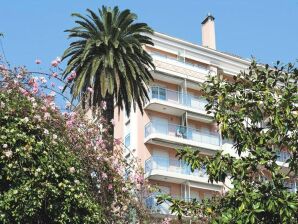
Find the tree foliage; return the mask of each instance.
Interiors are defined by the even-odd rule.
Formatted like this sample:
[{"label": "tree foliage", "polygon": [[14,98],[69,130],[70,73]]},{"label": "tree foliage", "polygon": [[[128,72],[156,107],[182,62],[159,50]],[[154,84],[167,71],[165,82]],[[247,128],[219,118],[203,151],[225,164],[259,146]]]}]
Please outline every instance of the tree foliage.
[{"label": "tree foliage", "polygon": [[[123,155],[125,149],[120,139],[115,139],[107,131],[114,123],[105,121],[100,112],[97,119],[89,119],[85,112],[67,102],[65,106],[66,110],[62,114],[61,109],[55,103],[55,94],[62,96],[59,100],[60,105],[67,97],[62,94],[61,70],[58,66],[60,62],[59,57],[52,62],[51,73],[38,72],[34,73],[30,72],[23,67],[11,69],[0,62],[0,184],[0,223],[127,223],[145,222],[148,217],[143,202],[143,197],[149,188],[143,177],[143,173],[135,157],[127,160]],[[42,63],[38,59],[37,64]],[[112,147],[114,151],[108,149]]]},{"label": "tree foliage", "polygon": [[0,98],[1,107],[0,114],[0,145],[1,149],[0,162],[0,223],[100,223],[102,220],[101,205],[96,202],[88,190],[88,185],[80,161],[69,149],[65,140],[58,135],[55,122],[61,122],[59,118],[53,119],[50,122],[40,118],[45,113],[40,109],[34,108],[33,102],[28,99],[16,91],[0,91]]},{"label": "tree foliage", "polygon": [[[220,76],[210,76],[208,81],[204,84],[203,88],[208,101],[206,108],[208,112],[213,114],[220,128],[223,139],[223,143],[232,141],[235,154],[230,154],[223,150],[218,152],[212,157],[200,157],[199,151],[187,148],[178,150],[178,156],[190,164],[193,169],[206,167],[210,182],[216,182],[231,183],[233,187],[223,194],[201,204],[188,204],[184,205],[180,202],[175,203],[174,211],[181,215],[190,215],[200,220],[206,219],[205,222],[216,223],[298,223],[298,200],[297,193],[288,191],[287,183],[297,179],[298,164],[297,160],[298,134],[298,69],[291,64],[283,65],[279,63],[272,68],[267,65],[258,65],[254,60],[248,70],[235,76],[232,82]],[[282,150],[288,151],[290,158],[283,163],[277,161],[278,153]],[[160,201],[167,199],[161,198]]]},{"label": "tree foliage", "polygon": [[[70,38],[75,38],[75,40],[64,53],[62,60],[69,58],[66,69],[64,72],[64,78],[69,80],[69,83],[73,97],[80,100],[84,108],[86,102],[95,108],[101,106],[100,103],[104,99],[107,103],[107,108],[105,116],[108,121],[113,118],[114,110],[114,101],[119,110],[125,108],[129,116],[132,104],[135,109],[137,104],[141,112],[145,102],[148,98],[147,89],[147,85],[152,79],[149,69],[154,68],[151,56],[147,53],[143,47],[144,44],[153,45],[152,39],[146,35],[154,32],[146,23],[136,23],[137,16],[129,10],[120,11],[118,7],[110,8],[104,6],[96,12],[87,9],[88,15],[84,16],[77,13],[71,14],[78,19],[74,22],[79,25],[67,31]],[[74,70],[76,72],[76,76],[71,75]],[[85,96],[87,92],[89,96]]]}]

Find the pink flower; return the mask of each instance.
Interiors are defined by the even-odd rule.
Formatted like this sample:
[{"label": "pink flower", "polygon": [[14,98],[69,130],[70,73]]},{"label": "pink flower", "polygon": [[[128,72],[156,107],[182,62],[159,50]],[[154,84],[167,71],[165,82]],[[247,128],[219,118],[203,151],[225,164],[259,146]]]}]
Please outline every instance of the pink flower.
[{"label": "pink flower", "polygon": [[170,224],[171,220],[171,218],[164,218],[164,219],[161,224]]},{"label": "pink flower", "polygon": [[53,87],[55,87],[55,83],[52,82],[51,85]]},{"label": "pink flower", "polygon": [[60,64],[59,63],[57,60],[54,60],[51,62],[51,66],[56,67]]},{"label": "pink flower", "polygon": [[77,75],[75,71],[72,71],[71,74],[71,76],[73,79],[76,78]]},{"label": "pink flower", "polygon": [[108,185],[108,190],[112,190],[113,189],[113,185],[111,184]]},{"label": "pink flower", "polygon": [[40,77],[40,81],[44,84],[48,81],[44,78],[46,77]]},{"label": "pink flower", "polygon": [[106,173],[102,173],[102,177],[104,180],[108,178],[106,177],[108,177]]},{"label": "pink flower", "polygon": [[57,77],[59,75],[55,72],[53,73],[52,74],[53,77]]},{"label": "pink flower", "polygon": [[94,91],[92,87],[88,87],[87,90],[88,92],[93,93]]},{"label": "pink flower", "polygon": [[7,70],[6,66],[1,64],[0,65],[0,70]]},{"label": "pink flower", "polygon": [[20,87],[20,90],[21,94],[26,95],[24,96],[28,95],[28,94],[27,90],[24,89]]},{"label": "pink flower", "polygon": [[125,192],[127,191],[127,188],[126,187],[122,187],[122,191]]},{"label": "pink flower", "polygon": [[56,94],[54,91],[51,91],[49,95],[50,96],[54,97]]},{"label": "pink flower", "polygon": [[71,119],[67,121],[66,122],[67,127],[72,127],[74,121]]},{"label": "pink flower", "polygon": [[48,120],[51,116],[50,113],[46,112],[45,111],[44,118],[44,119]]},{"label": "pink flower", "polygon": [[115,138],[114,142],[115,142],[116,145],[120,145],[122,143],[120,138]]},{"label": "pink flower", "polygon": [[36,93],[40,90],[38,88],[34,87],[32,90],[33,95],[34,94],[38,94]]},{"label": "pink flower", "polygon": [[144,177],[138,174],[137,173],[134,177],[134,178],[136,182],[136,183],[141,184],[145,183],[144,182]]},{"label": "pink flower", "polygon": [[100,105],[104,111],[105,110],[107,109],[106,101],[101,101]]},{"label": "pink flower", "polygon": [[69,82],[73,80],[73,78],[74,77],[70,76],[68,77],[67,78],[67,79]]},{"label": "pink flower", "polygon": [[63,90],[63,86],[59,86],[58,88],[59,90]]},{"label": "pink flower", "polygon": [[41,60],[40,59],[36,59],[35,62],[37,64],[41,64]]}]

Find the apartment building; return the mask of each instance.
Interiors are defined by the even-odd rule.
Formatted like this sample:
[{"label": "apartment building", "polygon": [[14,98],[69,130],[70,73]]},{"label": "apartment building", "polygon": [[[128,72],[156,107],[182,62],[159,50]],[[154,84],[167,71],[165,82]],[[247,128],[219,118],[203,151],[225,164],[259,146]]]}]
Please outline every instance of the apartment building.
[{"label": "apartment building", "polygon": [[[199,201],[225,190],[223,183],[208,183],[208,177],[204,169],[192,172],[189,166],[175,157],[177,148],[187,146],[198,148],[203,156],[213,155],[218,149],[223,149],[233,154],[232,143],[222,141],[218,128],[211,115],[206,113],[205,108],[206,102],[200,89],[200,83],[204,82],[208,75],[222,75],[229,79],[249,66],[250,61],[216,50],[215,31],[215,23],[213,15],[208,15],[201,24],[202,38],[202,45],[197,45],[160,33],[156,32],[151,37],[154,42],[154,46],[146,46],[146,50],[152,55],[156,69],[153,73],[154,80],[149,89],[150,101],[145,105],[143,114],[138,110],[127,117],[125,112],[115,113],[117,124],[115,128],[115,137],[122,138],[127,146],[135,157],[139,158],[145,172],[145,176],[153,185],[157,185],[162,193],[166,193],[183,200],[189,200],[194,197]],[[169,205],[165,203],[157,206],[155,197],[158,192],[146,198],[146,206],[156,215],[169,214]],[[280,160],[286,159],[287,154],[281,153]],[[128,151],[126,157],[132,156]]]}]

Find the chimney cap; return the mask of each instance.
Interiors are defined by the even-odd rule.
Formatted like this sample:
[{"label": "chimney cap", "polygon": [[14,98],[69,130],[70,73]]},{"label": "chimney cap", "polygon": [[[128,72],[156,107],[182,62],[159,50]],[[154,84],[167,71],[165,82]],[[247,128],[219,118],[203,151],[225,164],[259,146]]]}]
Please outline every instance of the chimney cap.
[{"label": "chimney cap", "polygon": [[206,17],[201,24],[205,24],[210,18],[211,21],[215,20],[215,17],[211,15],[213,14],[209,13],[208,13]]}]

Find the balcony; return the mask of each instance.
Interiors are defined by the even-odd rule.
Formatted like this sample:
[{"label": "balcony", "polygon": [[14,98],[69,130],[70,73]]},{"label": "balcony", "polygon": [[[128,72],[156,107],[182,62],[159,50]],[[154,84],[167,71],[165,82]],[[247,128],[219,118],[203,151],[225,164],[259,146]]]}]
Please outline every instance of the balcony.
[{"label": "balcony", "polygon": [[162,87],[154,86],[150,88],[149,94],[150,100],[145,108],[148,109],[177,116],[182,116],[187,110],[188,116],[195,120],[203,121],[208,122],[213,122],[213,114],[207,114],[205,107],[206,103],[207,105],[207,100],[202,97],[200,97],[189,94],[182,93],[178,91],[170,90]]},{"label": "balcony", "polygon": [[179,125],[159,122],[155,121],[152,121],[145,126],[145,143],[164,143],[160,145],[167,146],[173,146],[182,145],[191,146],[196,148],[200,148],[203,151],[215,150],[219,150],[220,142],[220,137],[218,133],[208,132],[198,129],[191,128]]},{"label": "balcony", "polygon": [[208,176],[206,173],[205,169],[195,170],[192,173],[190,166],[184,162],[180,160],[176,159],[172,159],[165,157],[160,157],[154,156],[145,161],[145,177],[156,180],[164,181],[181,184],[185,182],[185,181],[189,181],[195,183],[193,187],[211,190],[218,191],[222,190],[222,184],[218,183],[212,184],[208,182]]},{"label": "balcony", "polygon": [[170,202],[163,202],[162,204],[158,205],[157,204],[157,199],[155,195],[152,195],[147,198],[146,198],[145,202],[146,206],[150,211],[152,213],[165,215],[169,215],[171,214],[170,209],[169,209],[171,205]]},{"label": "balcony", "polygon": [[[150,210],[150,212],[154,214],[165,215],[174,215],[176,214],[172,214],[170,210],[171,203],[169,202],[164,202],[161,204],[157,205],[157,198],[158,194],[153,194],[151,195],[145,199],[145,203],[146,207]],[[192,199],[193,198],[186,199],[182,197],[174,196],[172,196],[173,198],[185,201],[191,201]]]},{"label": "balcony", "polygon": [[297,185],[296,181],[291,181],[293,182],[285,182],[285,187],[287,187],[289,192],[296,193],[297,191]]},{"label": "balcony", "polygon": [[155,66],[156,66],[156,70],[159,70],[163,72],[169,72],[181,77],[183,76],[183,79],[187,74],[187,78],[197,82],[203,82],[206,80],[207,76],[210,72],[209,68],[207,66],[203,66],[197,63],[194,63],[186,61],[183,57],[179,57],[175,58],[174,57],[170,57],[166,55],[155,52],[154,53],[152,52],[151,54],[153,58]]}]

